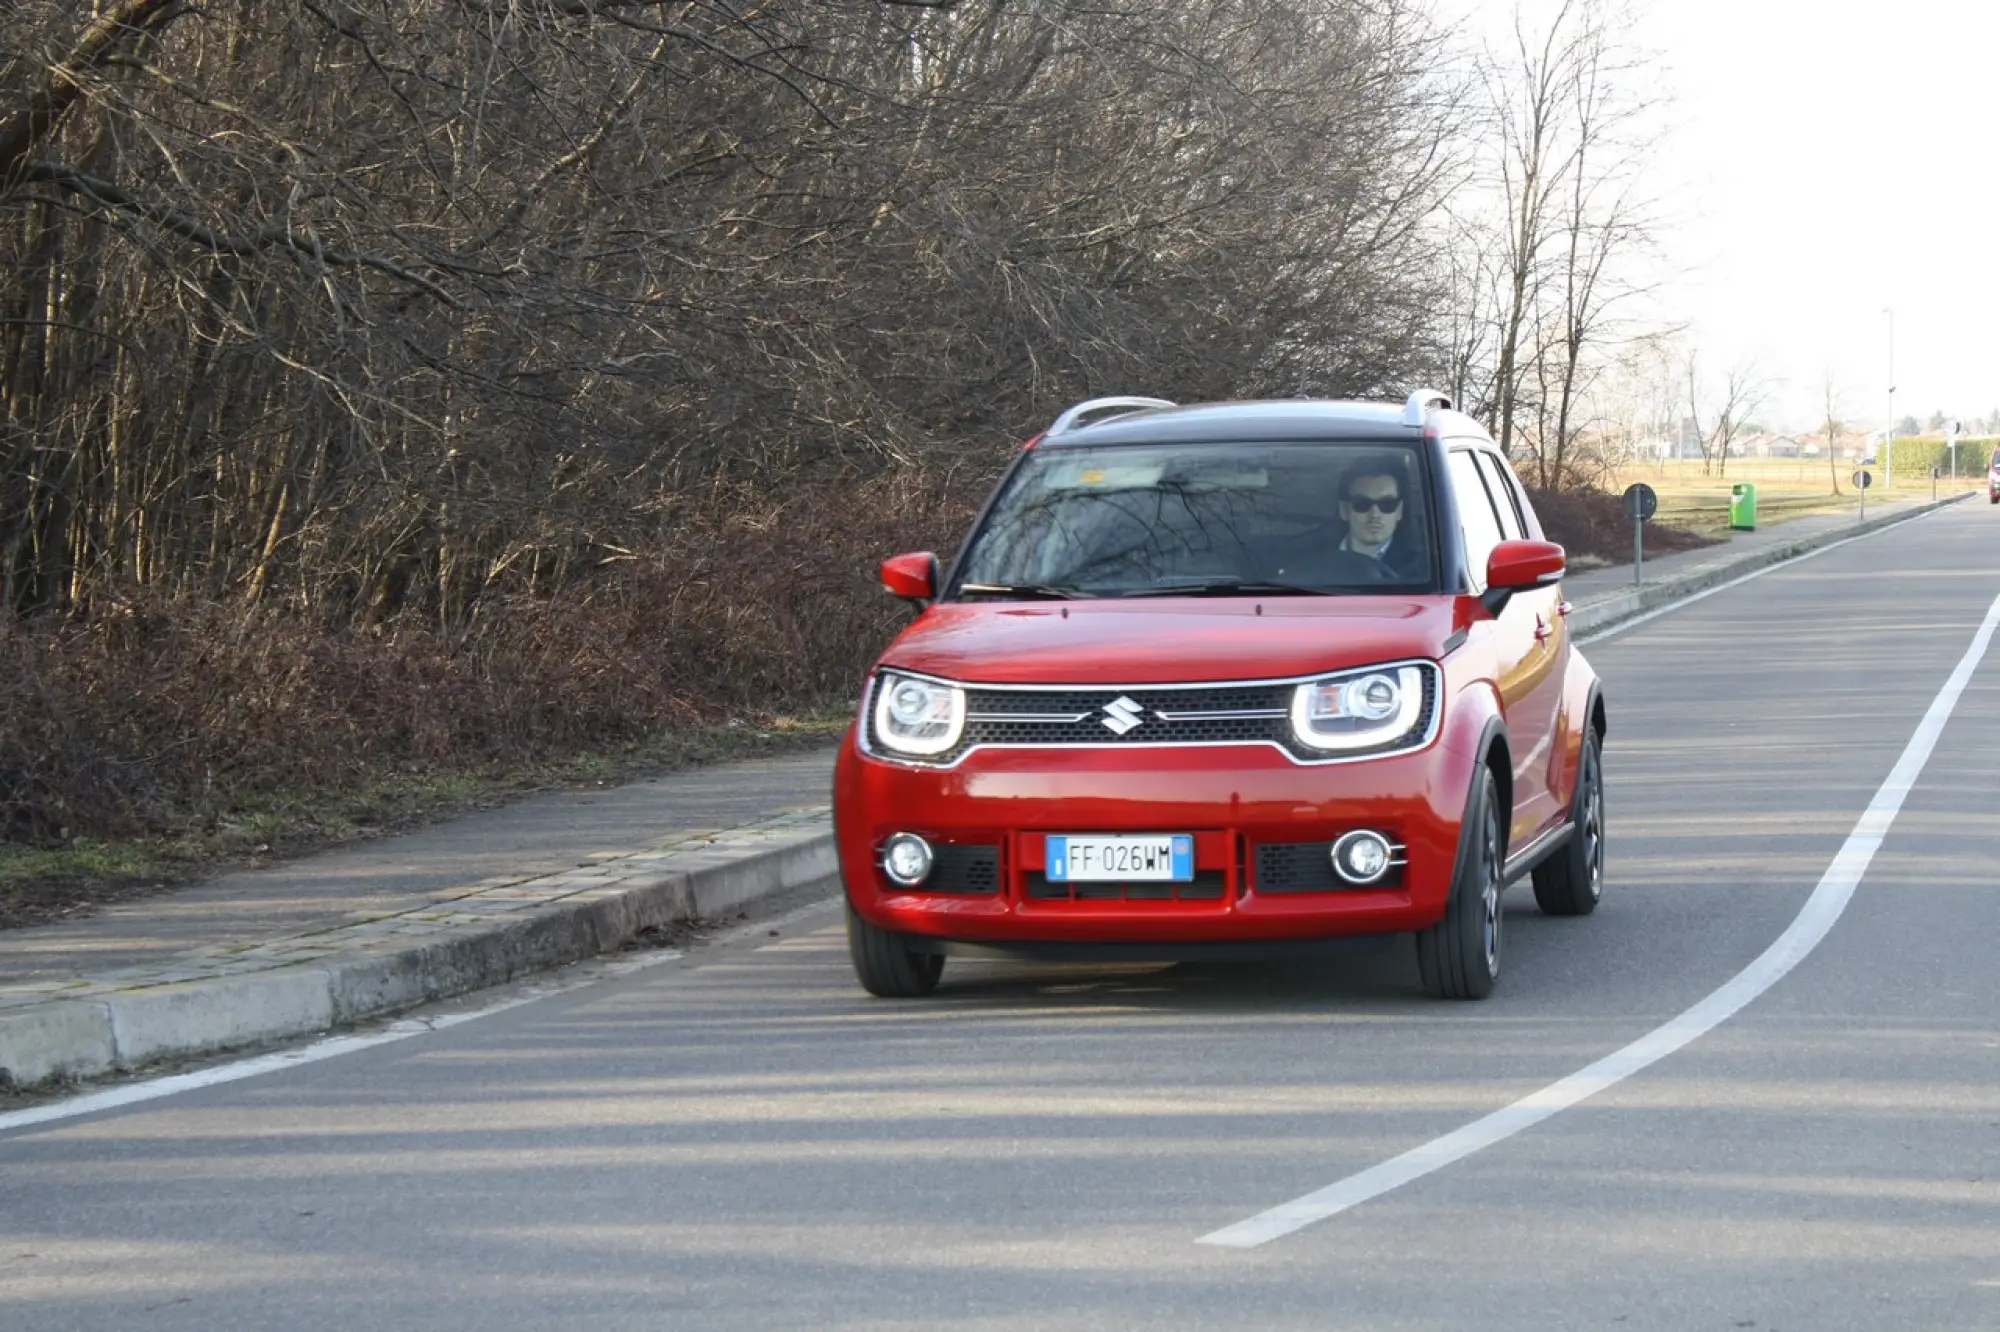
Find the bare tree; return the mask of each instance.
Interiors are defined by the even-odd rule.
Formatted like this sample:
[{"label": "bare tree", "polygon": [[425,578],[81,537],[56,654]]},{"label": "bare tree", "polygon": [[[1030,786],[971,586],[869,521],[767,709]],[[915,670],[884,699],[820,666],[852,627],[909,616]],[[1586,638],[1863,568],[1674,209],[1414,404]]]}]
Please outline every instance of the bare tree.
[{"label": "bare tree", "polygon": [[1490,61],[1486,80],[1496,112],[1498,183],[1504,211],[1500,327],[1494,376],[1496,432],[1502,450],[1512,452],[1526,366],[1523,341],[1533,332],[1532,314],[1541,297],[1544,252],[1550,241],[1550,218],[1557,205],[1570,153],[1563,135],[1563,123],[1581,54],[1575,28],[1588,0],[1563,0],[1544,31],[1531,34],[1523,11],[1516,9],[1512,49],[1505,63]]},{"label": "bare tree", "polygon": [[1495,108],[1496,193],[1504,220],[1493,246],[1498,320],[1489,388],[1482,405],[1503,448],[1530,461],[1537,485],[1561,486],[1571,481],[1571,458],[1581,435],[1593,425],[1583,413],[1593,377],[1608,367],[1610,347],[1621,334],[1617,311],[1644,291],[1629,270],[1650,242],[1649,211],[1637,186],[1648,147],[1641,125],[1649,106],[1618,8],[1601,0],[1561,0],[1544,27],[1532,28],[1524,12],[1517,9],[1511,50],[1486,64],[1486,88]]},{"label": "bare tree", "polygon": [[1603,370],[1593,376],[1585,396],[1585,416],[1598,427],[1578,442],[1589,446],[1573,452],[1567,463],[1570,475],[1603,477],[1617,468],[1640,462],[1651,462],[1657,470],[1664,460],[1662,445],[1673,437],[1683,395],[1679,379],[1682,359],[1676,330],[1660,330],[1627,338],[1611,348]]},{"label": "bare tree", "polygon": [[1439,75],[1438,34],[1407,0],[1008,5],[1002,0],[832,0],[807,7],[518,0],[437,7],[350,0],[257,3],[72,5],[26,0],[9,8],[0,69],[0,607],[77,610],[139,592],[285,610],[336,625],[417,612],[462,627],[506,597],[608,583],[638,550],[668,548],[695,512],[758,515],[771,494],[833,494],[866,478],[995,463],[1012,439],[1066,398],[1131,384],[1188,396],[1382,392],[1438,370],[1446,358],[1431,317],[1441,264],[1429,218],[1458,159],[1459,92]]},{"label": "bare tree", "polygon": [[1460,409],[1484,419],[1492,420],[1499,409],[1497,353],[1506,285],[1501,271],[1496,233],[1478,219],[1449,215],[1442,287],[1446,359],[1445,387]]},{"label": "bare tree", "polygon": [[1640,85],[1629,57],[1617,48],[1602,13],[1593,13],[1580,41],[1570,97],[1570,122],[1574,140],[1555,228],[1553,275],[1539,320],[1543,331],[1538,366],[1536,471],[1543,486],[1558,489],[1567,482],[1579,433],[1590,424],[1578,416],[1592,377],[1604,367],[1606,346],[1617,339],[1616,312],[1646,290],[1623,274],[1620,266],[1650,246],[1651,230],[1636,171],[1646,153],[1636,125],[1649,104],[1629,90]]},{"label": "bare tree", "polygon": [[1829,366],[1822,375],[1821,390],[1823,423],[1822,429],[1826,437],[1830,481],[1833,495],[1838,496],[1842,493],[1839,480],[1837,456],[1839,436],[1846,426],[1841,417],[1840,395],[1836,375]]},{"label": "bare tree", "polygon": [[1720,385],[1713,385],[1703,377],[1697,351],[1688,351],[1684,364],[1686,402],[1702,448],[1704,474],[1725,477],[1731,450],[1750,419],[1769,393],[1769,383],[1752,359],[1737,360],[1725,370]]}]

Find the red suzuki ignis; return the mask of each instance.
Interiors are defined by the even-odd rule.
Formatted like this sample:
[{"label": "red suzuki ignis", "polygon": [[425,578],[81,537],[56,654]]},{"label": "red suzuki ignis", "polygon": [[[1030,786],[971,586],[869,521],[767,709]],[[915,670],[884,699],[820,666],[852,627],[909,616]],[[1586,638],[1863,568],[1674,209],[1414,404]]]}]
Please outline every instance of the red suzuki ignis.
[{"label": "red suzuki ignis", "polygon": [[834,814],[854,970],[868,992],[897,998],[931,992],[949,954],[1095,958],[1238,956],[1305,948],[1347,935],[1411,932],[1423,985],[1439,997],[1484,998],[1501,974],[1503,888],[1526,874],[1545,913],[1587,915],[1603,891],[1604,823],[1600,749],[1607,721],[1598,679],[1567,636],[1563,548],[1548,542],[1510,467],[1480,425],[1431,392],[1400,405],[1302,400],[1177,406],[1152,399],[1098,399],[1065,411],[1011,466],[949,569],[928,553],[894,557],[881,568],[885,588],[922,609],[879,658],[837,762]]}]

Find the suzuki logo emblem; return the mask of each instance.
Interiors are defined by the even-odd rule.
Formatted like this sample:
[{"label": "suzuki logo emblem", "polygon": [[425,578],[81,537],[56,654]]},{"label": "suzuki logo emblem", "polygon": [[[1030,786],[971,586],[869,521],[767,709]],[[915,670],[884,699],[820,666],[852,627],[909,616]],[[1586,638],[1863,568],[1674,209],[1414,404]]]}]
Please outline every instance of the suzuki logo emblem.
[{"label": "suzuki logo emblem", "polygon": [[1122,737],[1143,722],[1143,711],[1139,705],[1128,697],[1121,696],[1101,709],[1105,715],[1100,719],[1102,725]]}]

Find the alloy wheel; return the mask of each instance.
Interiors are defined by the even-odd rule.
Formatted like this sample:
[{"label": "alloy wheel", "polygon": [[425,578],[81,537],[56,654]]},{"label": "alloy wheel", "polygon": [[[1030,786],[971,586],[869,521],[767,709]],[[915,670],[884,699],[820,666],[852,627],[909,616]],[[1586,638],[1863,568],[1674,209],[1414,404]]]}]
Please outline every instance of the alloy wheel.
[{"label": "alloy wheel", "polygon": [[1498,977],[1502,926],[1501,902],[1502,888],[1499,861],[1500,837],[1497,812],[1489,806],[1486,815],[1480,867],[1481,872],[1482,926],[1484,959],[1489,977]]},{"label": "alloy wheel", "polygon": [[1593,900],[1600,899],[1602,894],[1605,853],[1603,831],[1603,817],[1604,799],[1599,758],[1593,746],[1588,769],[1584,775],[1588,787],[1580,834],[1584,840],[1584,859],[1588,869],[1588,890]]}]

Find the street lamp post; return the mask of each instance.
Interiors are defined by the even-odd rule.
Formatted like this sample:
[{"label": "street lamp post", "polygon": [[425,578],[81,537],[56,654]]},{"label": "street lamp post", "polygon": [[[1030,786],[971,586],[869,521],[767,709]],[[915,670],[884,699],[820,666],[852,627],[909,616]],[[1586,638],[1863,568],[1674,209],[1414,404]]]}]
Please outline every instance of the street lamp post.
[{"label": "street lamp post", "polygon": [[1893,440],[1895,421],[1893,404],[1895,391],[1894,356],[1894,313],[1892,307],[1885,307],[1884,311],[1888,318],[1888,383],[1887,394],[1888,416],[1885,431],[1882,461],[1882,469],[1885,483],[1893,483]]}]

